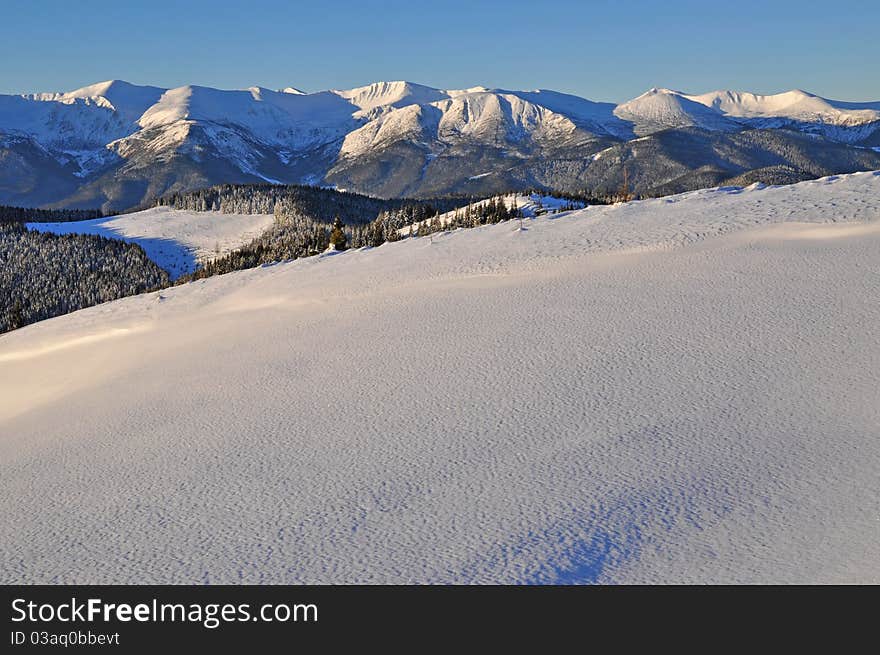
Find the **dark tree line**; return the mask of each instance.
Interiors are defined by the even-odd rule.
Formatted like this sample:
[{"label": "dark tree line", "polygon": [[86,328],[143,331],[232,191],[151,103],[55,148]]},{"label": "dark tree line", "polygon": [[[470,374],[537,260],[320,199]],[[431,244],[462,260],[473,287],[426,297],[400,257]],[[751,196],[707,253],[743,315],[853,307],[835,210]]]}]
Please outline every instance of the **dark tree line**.
[{"label": "dark tree line", "polygon": [[222,213],[247,214],[272,214],[283,217],[306,216],[317,222],[331,223],[338,217],[347,225],[365,224],[371,222],[383,211],[417,211],[417,209],[447,211],[468,202],[460,198],[443,198],[423,200],[401,199],[382,199],[355,193],[305,185],[277,185],[268,183],[242,185],[224,184],[193,191],[168,194],[158,199],[155,205],[194,211],[218,211]]},{"label": "dark tree line", "polygon": [[465,228],[477,227],[482,225],[493,224],[513,219],[523,218],[522,210],[516,205],[515,199],[507,200],[502,196],[493,198],[477,203],[470,203],[465,207],[455,209],[451,216],[442,218],[438,215],[422,222],[417,225],[410,225],[409,236],[426,236],[435,232]]},{"label": "dark tree line", "polygon": [[319,221],[298,213],[290,215],[277,215],[274,224],[249,243],[223,256],[207,262],[193,273],[178,278],[176,284],[258,266],[264,264],[301,258],[316,255],[327,251],[332,245],[337,251],[351,247],[378,246],[386,242],[400,239],[399,229],[414,222],[423,221],[439,213],[436,209],[423,206],[409,206],[396,210],[381,212],[376,219],[366,224],[347,225],[337,216],[332,223]]},{"label": "dark tree line", "polygon": [[466,198],[444,198],[428,200],[383,199],[309,186],[257,184],[253,185],[221,185],[191,192],[170,194],[159,200],[157,205],[193,211],[214,211],[243,214],[274,214],[275,220],[272,226],[254,240],[226,255],[208,262],[191,274],[179,278],[176,284],[270,263],[315,255],[324,252],[332,245],[339,250],[349,247],[377,246],[400,238],[399,229],[426,220],[467,203]]},{"label": "dark tree line", "polygon": [[29,230],[20,222],[0,221],[0,333],[18,328],[28,324],[108,301],[169,286],[168,274],[150,260],[138,245],[91,235],[57,235]]},{"label": "dark tree line", "polygon": [[35,222],[39,223],[50,222],[63,222],[87,220],[103,217],[103,212],[98,209],[83,210],[79,209],[44,209],[4,206],[0,205],[0,222]]},{"label": "dark tree line", "polygon": [[593,191],[586,190],[580,191],[550,189],[546,187],[531,187],[529,188],[511,189],[498,195],[502,197],[506,196],[517,195],[532,196],[530,195],[549,196],[570,201],[570,206],[574,208],[578,207],[576,203],[580,203],[585,206],[588,205],[608,205],[618,201],[617,196],[618,192],[607,192],[603,190]]},{"label": "dark tree line", "polygon": [[375,247],[404,238],[401,234],[409,226],[411,236],[425,236],[433,232],[495,223],[521,217],[521,211],[513,202],[506,204],[503,198],[492,198],[479,203],[470,203],[465,207],[456,209],[452,218],[441,223],[441,211],[427,203],[411,204],[384,210],[373,220],[366,224],[347,225],[337,216],[332,223],[318,221],[300,214],[287,216],[276,214],[276,222],[261,235],[248,244],[210,262],[188,275],[178,278],[177,284],[280,261],[290,260],[321,254],[329,249],[342,250],[348,248]]}]

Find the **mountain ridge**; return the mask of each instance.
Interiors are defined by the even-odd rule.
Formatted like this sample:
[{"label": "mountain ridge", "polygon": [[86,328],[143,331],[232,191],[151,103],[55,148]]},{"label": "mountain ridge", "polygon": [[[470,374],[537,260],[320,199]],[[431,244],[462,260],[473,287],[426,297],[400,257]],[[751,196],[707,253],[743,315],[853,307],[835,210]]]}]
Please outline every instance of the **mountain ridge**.
[{"label": "mountain ridge", "polygon": [[[589,170],[597,153],[646,137],[682,130],[694,140],[696,151],[706,142],[720,152],[730,145],[728,135],[751,131],[772,130],[778,143],[765,153],[758,167],[791,166],[802,177],[880,167],[880,160],[870,148],[880,146],[880,102],[848,102],[831,100],[796,89],[771,96],[724,90],[695,95],[658,87],[622,104],[604,103],[545,89],[522,91],[476,87],[458,90],[441,89],[406,81],[377,82],[359,87],[304,93],[291,86],[277,91],[258,86],[232,91],[190,84],[169,89],[111,79],[68,92],[0,95],[0,204],[125,209],[165,193],[225,182],[311,183],[384,196],[496,191],[517,186],[598,188],[597,173]],[[655,165],[640,161],[636,168],[649,172],[633,181],[640,192],[648,193],[673,181]],[[800,132],[817,138],[806,165],[796,164],[779,153],[801,148]],[[727,153],[720,179],[749,172]],[[691,172],[712,164],[713,157],[683,161]],[[830,152],[838,153],[833,161],[812,165]],[[43,178],[57,179],[49,189],[39,184]],[[579,173],[547,173],[564,169]]]}]

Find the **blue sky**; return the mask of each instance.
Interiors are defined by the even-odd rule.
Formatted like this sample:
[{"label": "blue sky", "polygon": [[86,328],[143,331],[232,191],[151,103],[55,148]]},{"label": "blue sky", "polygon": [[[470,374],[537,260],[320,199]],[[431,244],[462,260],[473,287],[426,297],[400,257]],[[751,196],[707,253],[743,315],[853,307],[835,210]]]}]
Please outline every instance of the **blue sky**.
[{"label": "blue sky", "polygon": [[190,83],[227,88],[295,86],[307,91],[357,86],[378,80],[404,79],[449,89],[478,85],[518,89],[549,88],[600,100],[624,101],[656,85],[697,93],[722,88],[769,93],[798,88],[842,100],[880,100],[880,0],[849,0],[844,3],[778,0],[724,2],[680,0],[503,2],[327,0],[307,2],[258,0],[168,1],[135,2],[95,0],[3,0],[3,37],[0,42],[0,93],[67,90],[111,78],[171,87]]}]

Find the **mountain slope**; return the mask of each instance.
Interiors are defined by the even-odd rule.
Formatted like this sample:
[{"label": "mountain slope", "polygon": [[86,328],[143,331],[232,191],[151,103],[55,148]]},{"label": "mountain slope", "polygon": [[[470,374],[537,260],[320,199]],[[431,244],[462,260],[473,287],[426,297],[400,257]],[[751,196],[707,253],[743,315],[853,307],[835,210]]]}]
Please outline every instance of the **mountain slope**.
[{"label": "mountain slope", "polygon": [[522,232],[504,223],[246,271],[95,307],[0,336],[0,581],[7,583],[584,583],[593,582],[758,583],[877,583],[880,536],[878,373],[880,369],[876,263],[880,257],[880,174],[862,174],[775,188],[708,190],[530,220]]},{"label": "mountain slope", "polygon": [[[538,162],[534,169],[535,181],[542,185],[556,184],[558,189],[575,191],[585,186],[603,193],[612,193],[623,185],[625,169],[630,191],[645,196],[667,195],[697,188],[736,184],[738,177],[750,173],[755,175],[749,183],[759,181],[769,184],[788,183],[827,175],[875,169],[878,165],[878,153],[864,149],[854,148],[822,138],[785,130],[710,131],[693,128],[659,131],[643,138],[615,145],[599,153],[589,162],[570,161],[567,171],[558,160],[549,164]],[[781,170],[790,172],[782,176],[775,172]]]},{"label": "mountain slope", "polygon": [[[443,90],[403,81],[377,83],[353,89],[303,93],[291,87],[278,92],[260,87],[229,91],[191,85],[167,89],[110,80],[67,93],[0,96],[0,203],[124,210],[147,202],[165,193],[221,183],[275,182],[321,184],[384,196],[491,193],[527,184],[595,191],[607,175],[599,167],[591,172],[593,156],[611,147],[664,132],[702,130],[723,142],[727,135],[759,130],[818,135],[807,166],[788,161],[767,164],[823,173],[852,171],[855,159],[867,169],[880,167],[880,160],[870,148],[880,145],[880,103],[851,103],[828,100],[796,90],[768,97],[726,90],[698,96],[659,88],[618,106],[547,90],[515,91],[477,87],[461,90]],[[717,167],[714,161],[692,154],[677,178],[697,184],[702,169]],[[662,162],[638,161],[661,184],[669,183]],[[844,152],[837,144],[861,147],[867,153]],[[752,170],[759,177],[764,166]]]},{"label": "mountain slope", "polygon": [[764,128],[788,127],[822,135],[845,143],[865,143],[880,127],[880,102],[855,103],[830,100],[799,90],[773,95],[760,95],[729,91],[721,91],[695,96],[684,96],[691,100],[717,110],[726,116],[753,126]]},{"label": "mountain slope", "polygon": [[737,125],[724,117],[721,112],[694,101],[674,91],[654,88],[639,97],[618,106],[615,110],[615,115],[625,121],[632,123],[635,134],[644,135],[671,128],[696,127],[709,130],[726,131],[733,131],[737,129]]},{"label": "mountain slope", "polygon": [[255,238],[273,224],[274,216],[255,214],[242,215],[213,212],[198,212],[174,210],[166,207],[158,207],[138,212],[90,220],[26,224],[29,229],[56,234],[81,234],[96,235],[138,244],[149,258],[169,274],[171,280],[193,271],[199,265],[209,260],[223,255]]}]

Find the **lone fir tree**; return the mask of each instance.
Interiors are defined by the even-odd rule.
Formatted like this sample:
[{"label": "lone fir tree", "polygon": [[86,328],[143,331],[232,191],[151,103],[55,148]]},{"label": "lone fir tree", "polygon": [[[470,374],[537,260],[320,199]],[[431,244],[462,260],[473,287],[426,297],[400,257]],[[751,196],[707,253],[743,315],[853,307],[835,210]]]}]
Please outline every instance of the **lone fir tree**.
[{"label": "lone fir tree", "polygon": [[329,241],[330,247],[332,250],[341,251],[347,249],[347,240],[343,228],[343,224],[338,215],[334,220],[330,234]]}]

